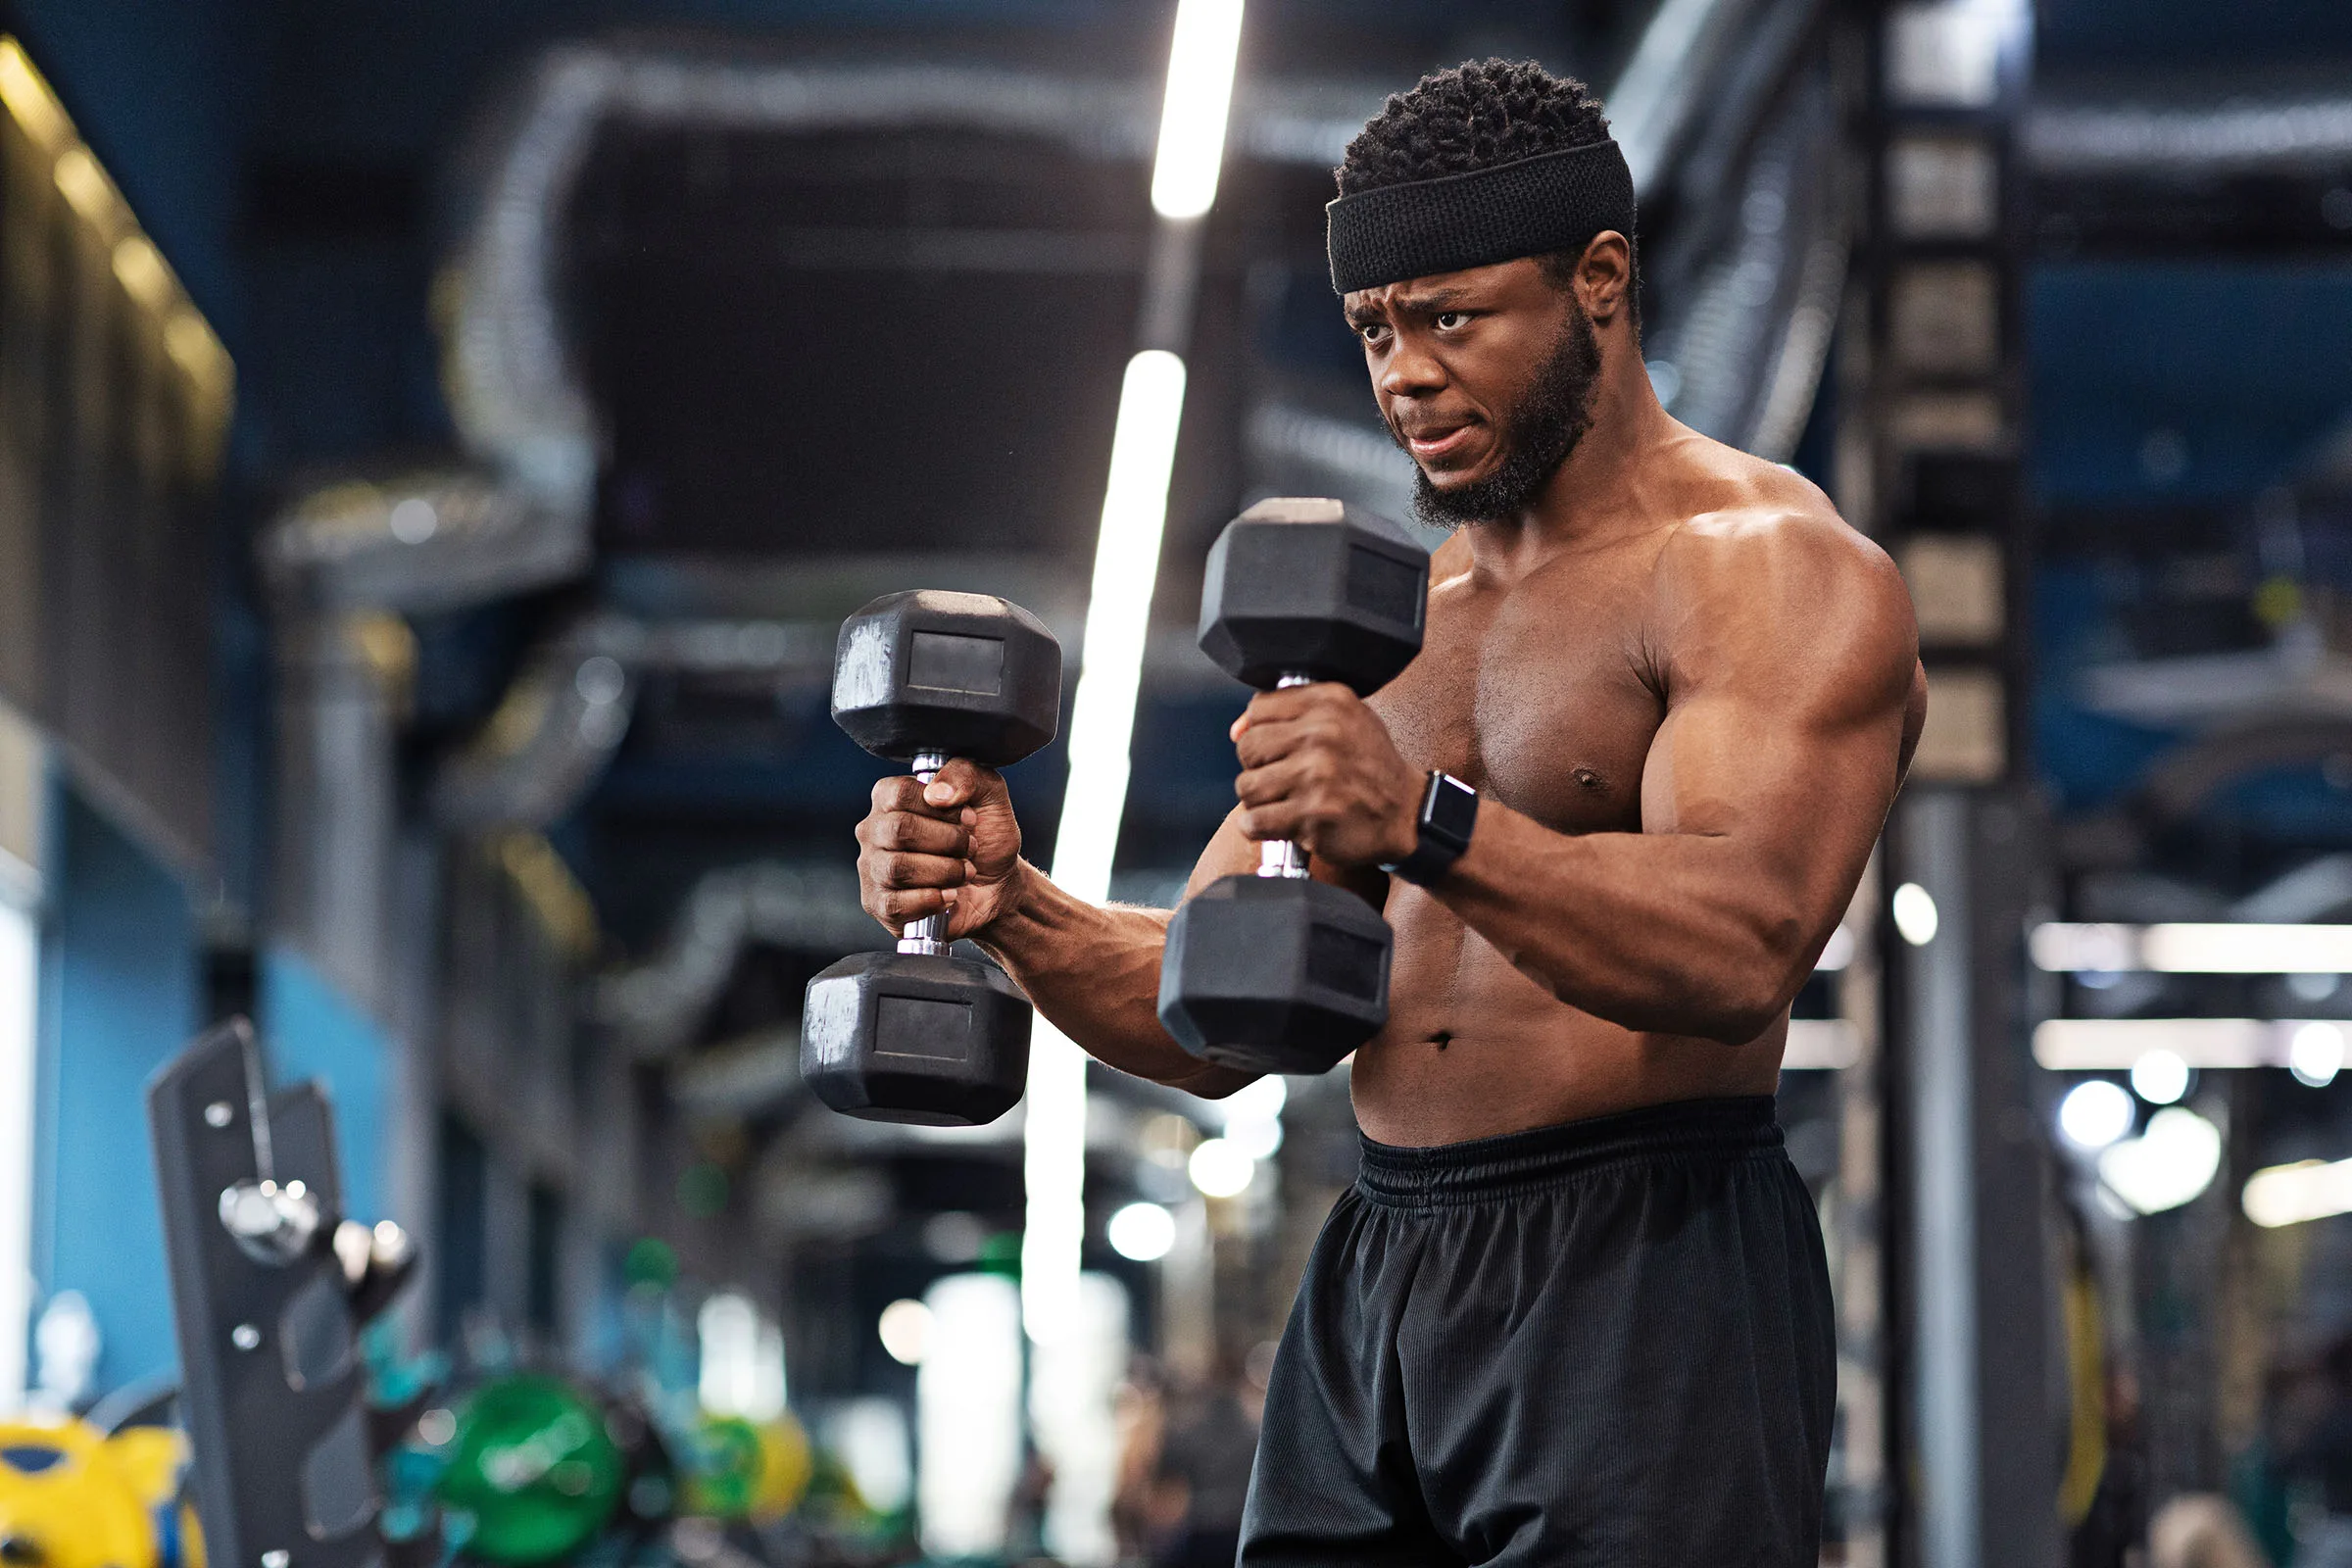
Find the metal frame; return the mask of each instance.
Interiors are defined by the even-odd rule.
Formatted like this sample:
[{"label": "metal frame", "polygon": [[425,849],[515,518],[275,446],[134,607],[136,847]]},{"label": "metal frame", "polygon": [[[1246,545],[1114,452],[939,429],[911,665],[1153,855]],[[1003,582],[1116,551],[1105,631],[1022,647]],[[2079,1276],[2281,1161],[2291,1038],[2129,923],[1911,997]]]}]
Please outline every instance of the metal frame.
[{"label": "metal frame", "polygon": [[1840,375],[1839,498],[1849,517],[1904,564],[1920,609],[1931,691],[1930,734],[1890,823],[1880,893],[1914,882],[1933,899],[1938,918],[1924,942],[1878,921],[1886,1048],[1869,1105],[1848,1104],[1847,1123],[1880,1139],[1848,1158],[1874,1160],[1880,1202],[1860,1219],[1877,1250],[1882,1311],[1861,1314],[1849,1271],[1847,1327],[1870,1315],[1876,1342],[1847,1348],[1878,1375],[1867,1423],[1848,1405],[1847,1433],[1878,1425],[1884,1444],[1872,1458],[1884,1489],[1871,1518],[1849,1520],[1848,1562],[1908,1568],[2056,1567],[2061,1550],[2054,1500],[2059,1472],[2048,1385],[2047,1160],[2028,1041],[2024,930],[2041,870],[2042,817],[2022,788],[2031,660],[2018,607],[2027,602],[2032,527],[2024,487],[2023,183],[2013,148],[2028,66],[2027,11],[1919,0],[1863,0],[1854,13],[1869,25],[1870,88],[1855,128],[1868,186]]},{"label": "metal frame", "polygon": [[[365,1568],[395,1557],[376,1526],[381,1503],[372,1472],[382,1444],[415,1418],[416,1409],[374,1413],[365,1405],[366,1374],[356,1348],[358,1332],[407,1277],[410,1258],[380,1270],[362,1250],[363,1271],[355,1278],[344,1225],[330,1108],[316,1083],[269,1093],[251,1028],[239,1020],[210,1030],[158,1074],[147,1091],[183,1377],[182,1406],[195,1456],[195,1487],[210,1561],[223,1568]],[[226,1214],[231,1194],[270,1190],[305,1197],[316,1225],[281,1237],[277,1251],[232,1233]]]}]

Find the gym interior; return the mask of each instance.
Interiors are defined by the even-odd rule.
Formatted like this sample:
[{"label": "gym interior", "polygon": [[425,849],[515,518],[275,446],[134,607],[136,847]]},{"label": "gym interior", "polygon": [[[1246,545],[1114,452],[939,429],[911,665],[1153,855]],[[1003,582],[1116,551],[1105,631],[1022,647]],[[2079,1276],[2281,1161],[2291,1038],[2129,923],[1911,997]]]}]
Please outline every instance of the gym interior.
[{"label": "gym interior", "polygon": [[[1268,497],[1378,533],[1408,579],[1434,545],[1326,271],[1333,165],[1384,97],[1463,59],[1534,59],[1600,93],[1639,194],[1642,359],[1675,419],[1813,481],[1902,571],[1931,695],[1908,784],[1789,1020],[1776,1114],[1824,1234],[1838,1349],[1820,1561],[1863,1568],[2321,1568],[2352,1559],[2352,9],[2327,0],[10,0],[0,5],[0,1532],[9,1568],[597,1568],[1230,1561],[1263,1396],[1302,1265],[1359,1158],[1346,1061],[1206,1100],[1090,1062],[970,947],[886,930],[862,908],[854,833],[878,780],[954,754],[1003,762],[1033,860],[1081,897],[1170,909],[1234,797],[1238,654],[1200,633],[1228,522]],[[969,1010],[999,1082],[902,1120],[861,1115],[928,1073],[921,1018]],[[911,716],[885,658],[847,703],[854,644],[1003,701]],[[956,662],[984,620],[1012,639],[981,673]]]}]

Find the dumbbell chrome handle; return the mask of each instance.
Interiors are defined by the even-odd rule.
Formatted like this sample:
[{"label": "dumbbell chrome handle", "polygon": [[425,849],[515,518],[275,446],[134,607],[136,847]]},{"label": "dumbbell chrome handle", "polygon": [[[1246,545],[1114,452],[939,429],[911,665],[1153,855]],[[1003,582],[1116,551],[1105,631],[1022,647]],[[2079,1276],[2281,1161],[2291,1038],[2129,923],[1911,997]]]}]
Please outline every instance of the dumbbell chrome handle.
[{"label": "dumbbell chrome handle", "polygon": [[[946,956],[952,951],[947,936],[949,913],[944,912],[912,921],[904,930],[897,946],[899,953],[932,956]],[[924,751],[916,754],[911,760],[912,772],[926,786],[948,760],[946,754],[936,751]]]},{"label": "dumbbell chrome handle", "polygon": [[[1305,878],[1308,874],[1306,852],[1290,840],[1267,840],[1260,844],[1260,861],[1255,874],[1260,877]],[[1314,677],[1301,673],[1289,673],[1280,677],[1274,688],[1278,690],[1311,683]]]}]

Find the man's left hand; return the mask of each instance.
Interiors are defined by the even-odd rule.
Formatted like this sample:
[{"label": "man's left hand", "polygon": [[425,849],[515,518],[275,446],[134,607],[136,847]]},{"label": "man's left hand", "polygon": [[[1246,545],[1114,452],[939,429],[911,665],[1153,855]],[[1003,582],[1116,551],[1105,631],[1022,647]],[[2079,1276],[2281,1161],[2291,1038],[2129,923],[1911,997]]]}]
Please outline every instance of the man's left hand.
[{"label": "man's left hand", "polygon": [[1427,775],[1402,759],[1379,715],[1344,684],[1319,683],[1258,693],[1231,731],[1244,769],[1235,787],[1244,808],[1238,825],[1251,841],[1291,839],[1327,863],[1348,869],[1401,861],[1417,845],[1419,808]]}]

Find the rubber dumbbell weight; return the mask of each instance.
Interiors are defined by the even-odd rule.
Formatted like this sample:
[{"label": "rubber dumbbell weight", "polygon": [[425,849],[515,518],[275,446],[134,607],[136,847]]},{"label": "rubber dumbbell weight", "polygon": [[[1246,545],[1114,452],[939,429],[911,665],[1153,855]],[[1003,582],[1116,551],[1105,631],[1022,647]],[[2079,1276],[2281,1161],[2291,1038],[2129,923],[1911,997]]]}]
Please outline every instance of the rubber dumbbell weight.
[{"label": "rubber dumbbell weight", "polygon": [[[1223,877],[1178,907],[1168,928],[1157,1007],[1161,1023],[1193,1054],[1213,1062],[1259,1072],[1320,1073],[1333,1066],[1385,1026],[1393,932],[1359,896],[1309,877],[1304,851],[1285,841],[1267,841],[1255,875]],[[1428,581],[1428,554],[1394,522],[1326,499],[1284,498],[1259,502],[1226,526],[1207,559],[1199,644],[1222,669],[1259,690],[1337,680],[1367,696],[1400,672],[1420,650]]]},{"label": "rubber dumbbell weight", "polygon": [[[904,931],[896,952],[852,955],[816,976],[808,987],[802,1035],[802,1069],[812,1092],[832,1109],[864,1119],[935,1125],[978,1125],[993,1121],[1018,1102],[1025,1084],[1032,1020],[1031,1006],[996,965],[952,956],[944,914],[915,921]],[[995,596],[919,589],[887,595],[864,606],[845,622],[838,641],[831,705],[835,721],[870,754],[905,762],[926,784],[952,757],[1002,768],[1050,744],[1057,728],[1062,663],[1059,643],[1031,612]]]}]

